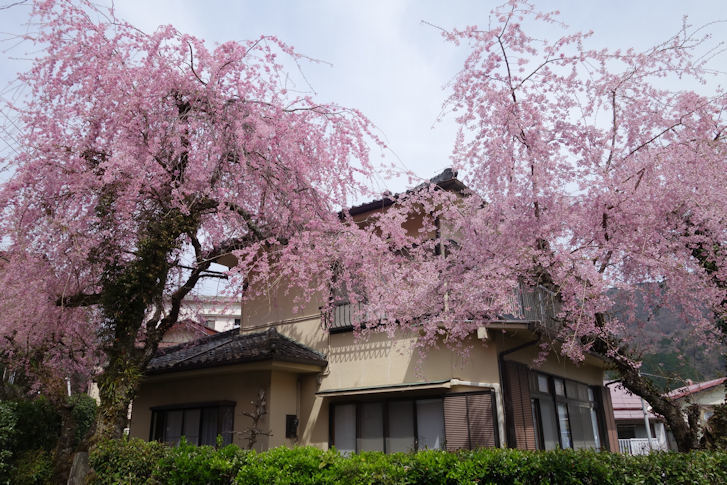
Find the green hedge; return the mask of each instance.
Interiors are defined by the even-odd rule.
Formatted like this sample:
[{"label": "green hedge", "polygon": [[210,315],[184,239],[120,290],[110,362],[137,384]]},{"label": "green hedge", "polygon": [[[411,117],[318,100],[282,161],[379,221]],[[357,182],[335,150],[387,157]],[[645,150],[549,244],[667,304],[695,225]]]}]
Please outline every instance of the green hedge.
[{"label": "green hedge", "polygon": [[727,483],[727,452],[657,453],[644,456],[634,456],[586,451],[529,452],[517,450],[486,449],[453,453],[434,451],[405,454],[362,453],[346,457],[333,450],[325,451],[310,447],[278,448],[262,453],[242,450],[233,445],[217,450],[211,447],[198,447],[186,444],[173,448],[154,442],[149,443],[135,439],[106,441],[91,451],[91,464],[95,471],[94,484],[225,484],[246,485],[259,484],[274,485],[351,484],[533,484],[625,484],[654,485],[683,483],[713,485]]}]

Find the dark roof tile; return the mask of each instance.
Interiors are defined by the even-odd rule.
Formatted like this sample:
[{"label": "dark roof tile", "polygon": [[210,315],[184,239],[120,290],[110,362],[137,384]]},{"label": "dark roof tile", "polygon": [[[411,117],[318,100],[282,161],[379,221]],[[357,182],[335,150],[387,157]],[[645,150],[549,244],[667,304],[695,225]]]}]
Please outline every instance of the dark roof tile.
[{"label": "dark roof tile", "polygon": [[251,362],[270,360],[325,366],[327,361],[324,355],[281,334],[273,328],[263,332],[240,334],[238,328],[158,351],[147,367],[147,374],[157,374]]}]

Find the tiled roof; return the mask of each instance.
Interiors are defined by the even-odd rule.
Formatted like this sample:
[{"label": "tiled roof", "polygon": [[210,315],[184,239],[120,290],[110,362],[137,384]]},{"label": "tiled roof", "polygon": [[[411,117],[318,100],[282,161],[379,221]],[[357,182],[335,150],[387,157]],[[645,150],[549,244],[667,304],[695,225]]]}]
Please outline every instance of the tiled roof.
[{"label": "tiled roof", "polygon": [[666,394],[671,398],[676,399],[680,398],[715,387],[726,382],[727,382],[727,376],[699,383],[695,383],[690,385],[675,389]]},{"label": "tiled roof", "polygon": [[327,361],[324,355],[285,336],[271,328],[264,332],[240,334],[239,329],[235,329],[158,351],[147,367],[147,374],[157,374],[251,362],[269,360],[325,366]]},{"label": "tiled roof", "polygon": [[[422,183],[411,189],[406,191],[406,193],[413,193],[432,184],[436,185],[445,190],[462,191],[466,189],[465,185],[457,179],[457,172],[450,168],[446,168],[444,171],[429,180]],[[393,204],[397,198],[403,194],[384,194],[383,198],[368,202],[352,207],[346,211],[351,215],[355,215],[360,214],[374,210],[382,209]]]}]

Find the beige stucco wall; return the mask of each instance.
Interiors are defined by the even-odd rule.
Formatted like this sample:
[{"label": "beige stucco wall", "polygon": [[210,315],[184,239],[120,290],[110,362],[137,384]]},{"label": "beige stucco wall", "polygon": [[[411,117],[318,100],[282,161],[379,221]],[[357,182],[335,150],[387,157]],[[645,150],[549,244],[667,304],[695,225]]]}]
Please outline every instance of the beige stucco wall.
[{"label": "beige stucco wall", "polygon": [[[244,366],[229,366],[229,368],[210,369],[199,371],[182,372],[149,378],[143,382],[134,401],[130,430],[130,436],[145,439],[149,439],[151,422],[151,408],[158,406],[201,403],[215,401],[236,401],[234,412],[234,432],[233,443],[243,448],[247,447],[247,439],[244,432],[251,424],[251,420],[241,413],[252,411],[251,401],[257,400],[258,389],[264,389],[269,397],[271,378],[271,371],[262,371],[246,370]],[[268,448],[268,437],[262,436],[254,448],[259,450]],[[270,428],[269,415],[262,419],[261,426],[264,430]]]},{"label": "beige stucco wall", "polygon": [[[587,355],[583,362],[577,363],[552,351],[543,362],[538,362],[540,347],[536,344],[506,355],[504,359],[525,364],[534,370],[564,377],[590,385],[602,386],[603,382],[603,372],[606,366],[602,361]],[[500,334],[497,338],[500,351],[504,351],[533,340],[532,335],[523,334],[517,335]]]},{"label": "beige stucco wall", "polygon": [[297,415],[297,409],[299,405],[298,375],[290,372],[273,371],[271,374],[269,404],[269,427],[271,434],[269,441],[270,447],[284,446],[293,446],[298,442],[294,439],[286,438],[286,415]]},{"label": "beige stucco wall", "polygon": [[328,374],[322,381],[320,391],[327,391],[335,389],[356,388],[375,386],[392,386],[407,383],[422,383],[453,379],[472,380],[484,382],[498,382],[497,355],[494,345],[473,340],[469,343],[473,346],[467,357],[452,351],[445,346],[435,349],[430,349],[421,355],[415,346],[416,338],[409,333],[403,333],[393,338],[384,333],[373,333],[357,340],[352,331],[331,335],[328,354],[329,367]]}]

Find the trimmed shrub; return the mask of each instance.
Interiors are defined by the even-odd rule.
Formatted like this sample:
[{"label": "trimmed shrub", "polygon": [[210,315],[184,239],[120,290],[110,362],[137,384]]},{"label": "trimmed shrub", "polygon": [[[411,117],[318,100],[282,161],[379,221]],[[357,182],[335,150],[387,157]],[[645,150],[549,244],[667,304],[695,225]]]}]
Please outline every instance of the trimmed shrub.
[{"label": "trimmed shrub", "polygon": [[243,466],[249,465],[250,452],[233,445],[228,446],[218,450],[210,446],[196,446],[183,441],[178,447],[170,448],[161,460],[157,463],[151,476],[151,482],[156,483],[174,485],[184,485],[196,483],[208,485],[219,485],[230,484]]},{"label": "trimmed shrub", "polygon": [[7,483],[9,482],[12,465],[17,438],[17,403],[5,401],[0,401],[0,483]]},{"label": "trimmed shrub", "polygon": [[52,460],[50,454],[56,443],[60,426],[59,417],[48,400],[42,397],[29,401],[0,401],[0,484],[35,483],[46,483],[49,478],[47,471],[51,469]]},{"label": "trimmed shrub", "polygon": [[640,485],[683,484],[727,484],[727,452],[659,453],[639,456],[568,450],[538,452],[504,449],[485,449],[452,453],[441,451],[424,451],[417,453],[397,453],[389,455],[373,452],[342,456],[336,450],[323,451],[314,447],[278,448],[260,453],[240,449],[233,445],[218,449],[206,446],[197,447],[184,443],[175,448],[154,442],[148,443],[134,438],[104,442],[91,452],[91,464],[96,473],[95,484],[130,483],[163,484],[186,484],[190,483],[250,485],[254,484],[287,485],[339,484],[426,485],[493,484],[636,484]]},{"label": "trimmed shrub", "polygon": [[43,485],[51,482],[53,470],[53,462],[51,453],[41,449],[37,450],[30,450],[20,453],[16,461],[14,471],[10,482],[15,485]]},{"label": "trimmed shrub", "polygon": [[144,483],[148,483],[155,469],[162,460],[171,453],[172,449],[165,445],[157,442],[146,442],[142,440],[125,438],[120,440],[107,440],[92,448],[89,454],[89,461],[96,474],[93,483],[98,484],[125,484],[132,485]]}]

